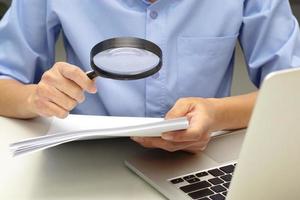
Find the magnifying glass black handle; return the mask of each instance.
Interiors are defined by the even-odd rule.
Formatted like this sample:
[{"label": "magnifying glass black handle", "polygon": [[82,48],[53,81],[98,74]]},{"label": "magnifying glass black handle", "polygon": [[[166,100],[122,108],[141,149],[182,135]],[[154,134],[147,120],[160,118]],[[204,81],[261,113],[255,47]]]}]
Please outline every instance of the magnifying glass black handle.
[{"label": "magnifying glass black handle", "polygon": [[90,71],[86,72],[86,75],[92,80],[98,76],[95,71]]}]

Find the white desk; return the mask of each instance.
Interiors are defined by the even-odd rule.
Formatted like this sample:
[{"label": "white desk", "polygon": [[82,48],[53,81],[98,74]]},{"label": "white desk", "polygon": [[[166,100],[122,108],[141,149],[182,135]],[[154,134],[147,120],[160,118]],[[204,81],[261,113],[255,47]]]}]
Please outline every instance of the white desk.
[{"label": "white desk", "polygon": [[145,150],[143,148],[128,139],[112,139],[76,142],[67,144],[21,157],[12,158],[8,150],[8,144],[24,138],[41,135],[45,133],[49,126],[49,120],[44,119],[28,120],[17,120],[0,117],[0,200],[35,200],[70,199],[74,200],[78,199],[83,200],[98,199],[165,199],[164,197],[123,165],[123,160],[128,156],[132,155],[136,152]]}]

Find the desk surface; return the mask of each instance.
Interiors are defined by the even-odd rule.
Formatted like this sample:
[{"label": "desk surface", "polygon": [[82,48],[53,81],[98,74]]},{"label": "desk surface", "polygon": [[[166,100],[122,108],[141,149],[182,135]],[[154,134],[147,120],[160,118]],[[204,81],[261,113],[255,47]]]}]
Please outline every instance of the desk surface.
[{"label": "desk surface", "polygon": [[146,183],[127,168],[125,166],[123,162],[125,158],[145,149],[126,138],[120,139],[111,139],[88,141],[83,141],[66,144],[57,147],[16,158],[12,158],[8,148],[9,144],[18,140],[35,136],[43,135],[49,127],[49,120],[45,119],[25,120],[17,120],[0,117],[0,199],[27,200],[27,199],[34,200],[70,199],[74,200],[79,199],[157,199],[165,199],[163,196]]}]

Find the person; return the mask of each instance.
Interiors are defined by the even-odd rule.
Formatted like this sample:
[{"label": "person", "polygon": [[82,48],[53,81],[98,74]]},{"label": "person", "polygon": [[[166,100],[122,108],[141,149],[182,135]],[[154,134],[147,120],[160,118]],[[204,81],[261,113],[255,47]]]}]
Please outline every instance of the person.
[{"label": "person", "polygon": [[[116,0],[112,1],[50,0],[15,0],[0,23],[0,115],[18,118],[33,118],[39,116],[64,118],[70,113],[104,115],[161,117],[172,118],[187,116],[190,124],[187,130],[168,133],[156,138],[145,138],[137,137],[131,138],[147,148],[160,148],[169,151],[183,150],[190,152],[200,152],[208,145],[211,131],[242,128],[247,126],[258,92],[236,96],[229,96],[232,77],[234,52],[237,41],[241,44],[247,64],[249,75],[254,84],[259,87],[266,75],[273,71],[300,66],[300,39],[299,26],[291,11],[288,0],[244,0],[230,1],[204,0],[175,1],[171,0]],[[122,81],[100,78],[89,80],[84,72],[90,70],[89,55],[91,48],[97,43],[106,39],[120,36],[130,36],[148,39],[162,48],[163,54],[163,65],[159,73],[144,79],[132,81]],[[55,62],[55,42],[62,31],[68,62]]]}]

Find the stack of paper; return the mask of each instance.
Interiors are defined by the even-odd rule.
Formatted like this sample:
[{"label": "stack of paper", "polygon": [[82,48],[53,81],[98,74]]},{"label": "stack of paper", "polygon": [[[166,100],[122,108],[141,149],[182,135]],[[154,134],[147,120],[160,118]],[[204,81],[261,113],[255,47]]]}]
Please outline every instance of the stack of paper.
[{"label": "stack of paper", "polygon": [[127,117],[115,117],[97,116],[75,115],[70,115],[65,119],[53,119],[53,120],[47,135],[17,142],[10,145],[10,148],[14,156],[16,156],[49,148],[68,142],[77,140],[94,139],[113,137],[125,137],[132,136],[151,137],[160,136],[164,132],[180,130],[186,129],[188,126],[188,121],[186,118],[182,118],[167,120],[162,119],[164,118],[149,118]]}]

